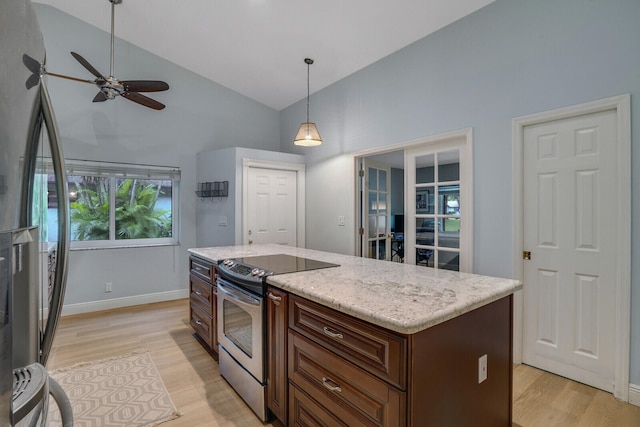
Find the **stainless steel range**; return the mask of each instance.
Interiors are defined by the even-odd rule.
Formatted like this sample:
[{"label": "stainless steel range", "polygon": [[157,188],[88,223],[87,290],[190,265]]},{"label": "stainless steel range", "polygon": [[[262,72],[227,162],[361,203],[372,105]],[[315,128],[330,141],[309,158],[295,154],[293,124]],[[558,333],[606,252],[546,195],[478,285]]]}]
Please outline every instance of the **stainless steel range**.
[{"label": "stainless steel range", "polygon": [[218,267],[218,318],[219,364],[221,374],[253,410],[263,422],[267,420],[266,395],[266,313],[264,301],[266,294],[266,278],[275,275],[333,267],[338,265],[310,259],[281,254],[223,260]]}]

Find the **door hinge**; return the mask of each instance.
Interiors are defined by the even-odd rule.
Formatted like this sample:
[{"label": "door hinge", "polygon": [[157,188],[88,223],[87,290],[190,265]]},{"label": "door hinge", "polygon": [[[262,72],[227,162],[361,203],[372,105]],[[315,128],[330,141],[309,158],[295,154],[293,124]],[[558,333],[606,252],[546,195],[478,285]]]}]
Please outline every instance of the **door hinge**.
[{"label": "door hinge", "polygon": [[364,170],[359,170],[358,172],[358,176],[360,177],[364,177]]},{"label": "door hinge", "polygon": [[523,259],[526,260],[531,260],[531,252],[529,251],[523,251]]},{"label": "door hinge", "polygon": [[359,235],[364,235],[364,230],[363,228],[359,228],[358,231]]}]

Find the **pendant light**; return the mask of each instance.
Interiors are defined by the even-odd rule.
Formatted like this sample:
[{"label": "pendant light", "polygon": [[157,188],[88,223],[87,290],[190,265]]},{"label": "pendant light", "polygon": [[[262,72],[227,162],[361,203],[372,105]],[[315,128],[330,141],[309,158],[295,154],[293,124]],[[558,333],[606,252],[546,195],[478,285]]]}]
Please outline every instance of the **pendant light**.
[{"label": "pendant light", "polygon": [[317,146],[322,144],[322,140],[315,123],[311,123],[309,120],[309,98],[310,94],[309,85],[309,66],[314,63],[314,60],[309,58],[305,58],[304,61],[307,65],[307,121],[301,124],[293,143],[298,146]]}]

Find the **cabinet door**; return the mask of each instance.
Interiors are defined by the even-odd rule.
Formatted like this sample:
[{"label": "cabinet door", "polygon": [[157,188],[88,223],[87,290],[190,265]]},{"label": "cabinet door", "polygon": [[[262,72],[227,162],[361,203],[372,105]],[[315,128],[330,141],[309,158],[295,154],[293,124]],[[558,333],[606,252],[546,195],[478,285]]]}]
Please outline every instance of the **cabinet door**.
[{"label": "cabinet door", "polygon": [[276,288],[269,287],[267,293],[267,329],[268,375],[267,390],[268,406],[271,411],[285,426],[287,422],[287,406],[288,400],[287,391],[288,387],[287,374],[287,306],[288,294],[285,292]]}]

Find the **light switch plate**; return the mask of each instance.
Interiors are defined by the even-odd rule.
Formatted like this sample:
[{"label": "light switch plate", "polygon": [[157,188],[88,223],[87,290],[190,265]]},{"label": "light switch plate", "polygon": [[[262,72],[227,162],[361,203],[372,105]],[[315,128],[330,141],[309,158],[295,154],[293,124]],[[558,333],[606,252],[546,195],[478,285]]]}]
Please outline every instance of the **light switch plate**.
[{"label": "light switch plate", "polygon": [[486,380],[488,376],[487,366],[488,358],[487,354],[481,356],[478,361],[478,382],[479,384]]}]

